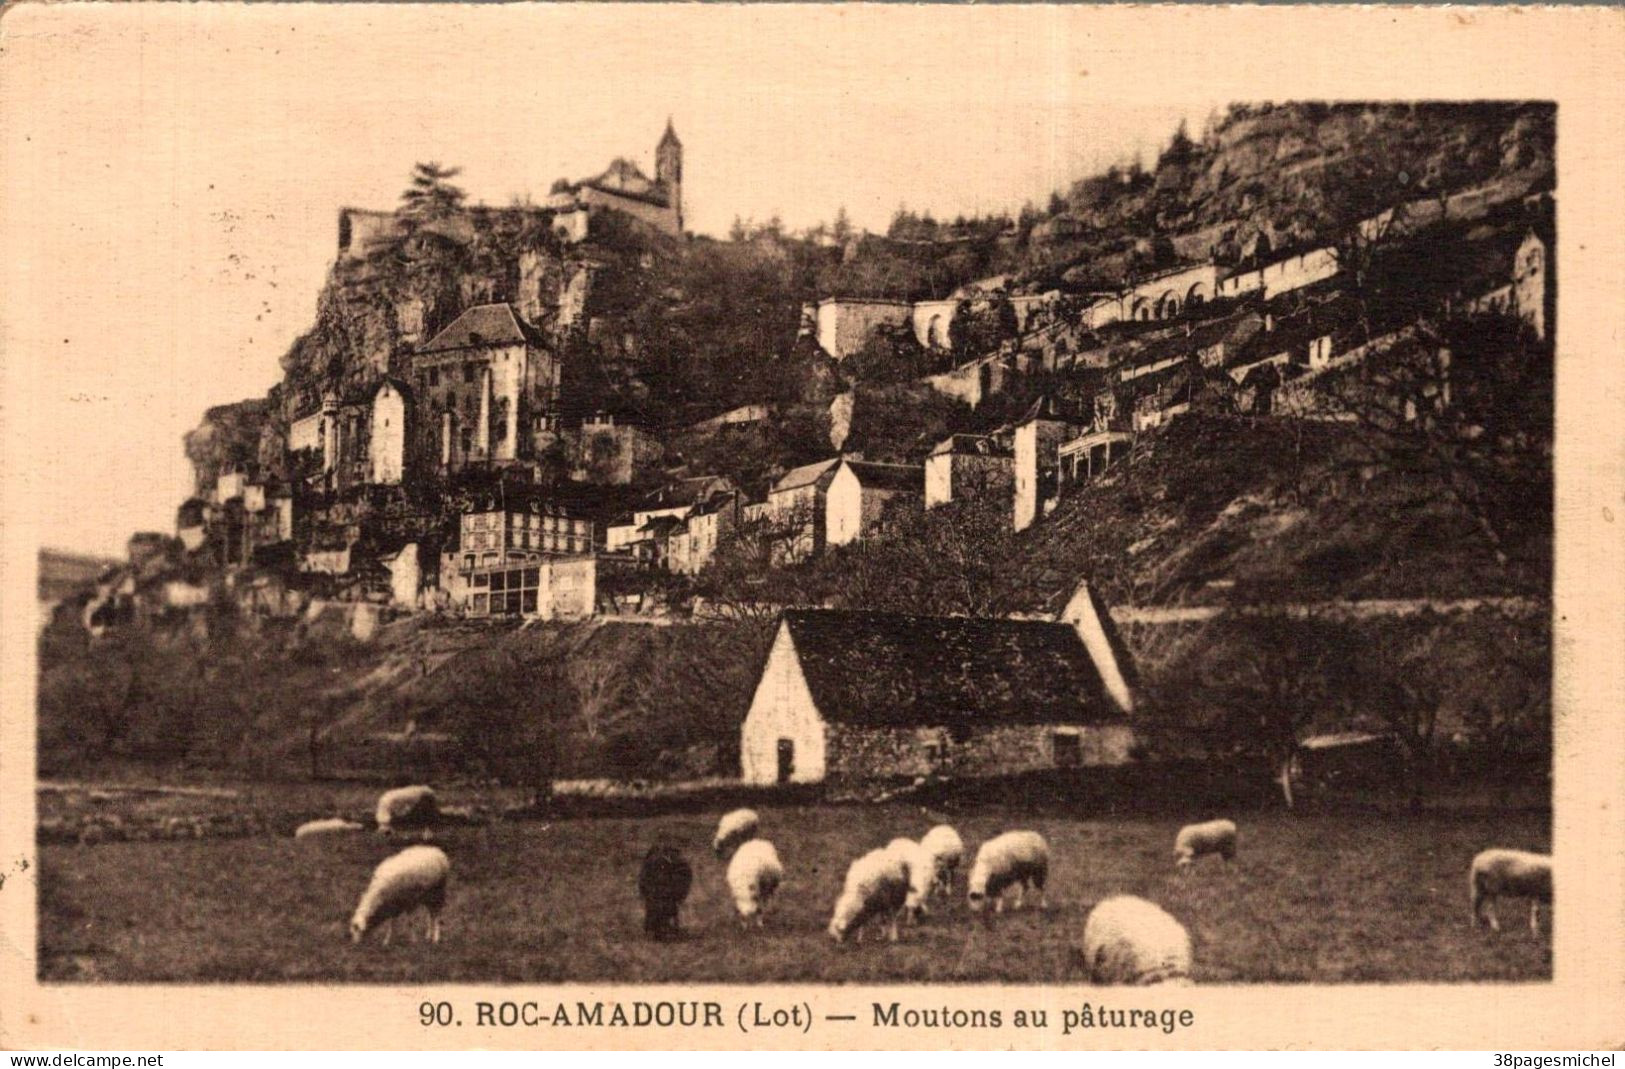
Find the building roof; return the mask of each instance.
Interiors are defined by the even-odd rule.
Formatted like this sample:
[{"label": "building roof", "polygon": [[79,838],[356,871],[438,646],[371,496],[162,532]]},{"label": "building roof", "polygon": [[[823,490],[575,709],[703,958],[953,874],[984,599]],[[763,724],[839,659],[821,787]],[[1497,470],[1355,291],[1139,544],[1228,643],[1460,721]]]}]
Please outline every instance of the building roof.
[{"label": "building roof", "polygon": [[370,396],[375,398],[378,392],[383,389],[386,385],[392,388],[402,397],[409,402],[413,399],[413,392],[409,384],[399,378],[392,376],[385,376],[376,383],[370,392]]},{"label": "building roof", "polygon": [[733,493],[733,484],[727,477],[719,475],[703,475],[679,478],[652,491],[639,503],[644,509],[694,506],[709,502],[714,495]]},{"label": "building roof", "polygon": [[833,457],[823,460],[793,468],[774,483],[771,492],[782,492],[800,488],[817,482],[833,472],[840,461],[841,457]]},{"label": "building roof", "polygon": [[1011,455],[1011,448],[990,435],[956,433],[943,440],[932,449],[932,455],[950,454],[959,455],[981,455],[993,457],[1006,457]]},{"label": "building roof", "polygon": [[676,530],[686,526],[686,520],[672,515],[662,515],[651,518],[638,528],[638,532],[646,532],[653,537],[659,538],[667,536]]},{"label": "building roof", "polygon": [[534,343],[534,339],[508,303],[493,303],[473,306],[466,310],[417,351],[422,353]]},{"label": "building roof", "polygon": [[1090,416],[1082,403],[1069,398],[1063,398],[1050,394],[1045,394],[1036,399],[1015,423],[1019,425],[1041,419],[1058,422],[1085,424],[1091,422]]},{"label": "building roof", "polygon": [[1360,313],[1359,302],[1351,296],[1343,295],[1274,320],[1271,329],[1258,331],[1226,361],[1227,366],[1245,365],[1284,352],[1299,354],[1314,340],[1327,335],[1342,336],[1356,326]]},{"label": "building roof", "polygon": [[924,472],[922,466],[889,464],[850,460],[845,460],[845,464],[857,478],[861,488],[893,492],[919,494],[923,493]]},{"label": "building roof", "polygon": [[937,617],[858,611],[805,609],[786,611],[782,617],[796,648],[800,666],[818,710],[828,720],[873,726],[962,725],[997,723],[1068,723],[1118,721],[1124,718],[1107,694],[1100,674],[1074,628],[1062,623],[959,617]]}]

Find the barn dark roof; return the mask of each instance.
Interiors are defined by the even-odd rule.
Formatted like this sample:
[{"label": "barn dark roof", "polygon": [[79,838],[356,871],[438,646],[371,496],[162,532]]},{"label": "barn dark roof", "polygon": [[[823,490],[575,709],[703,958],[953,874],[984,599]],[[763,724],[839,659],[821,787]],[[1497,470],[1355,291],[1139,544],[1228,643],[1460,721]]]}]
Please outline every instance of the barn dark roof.
[{"label": "barn dark roof", "polygon": [[875,726],[944,725],[984,723],[1071,723],[1117,721],[1124,718],[1107,695],[1100,674],[1076,632],[1066,623],[810,609],[786,611],[782,618],[791,635],[806,682],[820,713],[829,720]]}]

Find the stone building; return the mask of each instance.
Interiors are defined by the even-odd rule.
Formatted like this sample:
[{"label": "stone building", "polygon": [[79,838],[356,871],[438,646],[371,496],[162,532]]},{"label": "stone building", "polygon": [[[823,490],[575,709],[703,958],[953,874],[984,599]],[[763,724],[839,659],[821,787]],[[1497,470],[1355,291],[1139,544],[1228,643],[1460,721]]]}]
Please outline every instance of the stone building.
[{"label": "stone building", "polygon": [[923,493],[923,470],[920,466],[873,463],[843,458],[832,473],[825,498],[825,544],[831,546],[843,545],[862,539],[874,531],[886,509],[912,506],[918,509]]},{"label": "stone building", "polygon": [[1026,530],[1049,506],[1056,494],[1059,446],[1064,442],[1075,438],[1093,420],[1084,418],[1073,406],[1046,395],[1035,402],[1015,426],[1013,449],[1014,486],[1013,527],[1016,531]]},{"label": "stone building", "polygon": [[613,414],[595,413],[564,435],[572,480],[602,486],[626,486],[635,482],[659,463],[665,450],[658,438],[642,427],[616,419]]},{"label": "stone building", "polygon": [[1133,707],[1126,653],[1100,602],[1082,586],[1058,621],[1025,621],[809,609],[784,612],[741,730],[741,777],[748,784],[871,782],[928,777],[989,777],[1044,770],[1118,765],[1129,761],[1135,738],[1127,718]]},{"label": "stone building", "polygon": [[786,537],[775,542],[775,564],[781,564],[802,560],[822,550],[826,535],[826,508],[828,491],[841,457],[833,457],[791,469],[773,484],[760,511],[761,521],[780,528],[793,528]]},{"label": "stone building", "polygon": [[399,484],[407,478],[408,419],[411,407],[411,389],[399,379],[385,378],[378,385],[373,394],[370,415],[369,482],[375,484]]},{"label": "stone building", "polygon": [[508,464],[532,457],[538,436],[552,441],[560,384],[560,361],[538,332],[524,322],[507,303],[470,307],[414,354],[412,365],[416,454],[447,472],[478,464]]},{"label": "stone building", "polygon": [[962,498],[979,498],[989,495],[1010,496],[1013,485],[1013,453],[1009,445],[991,435],[955,434],[939,443],[925,459],[924,507],[928,509]]},{"label": "stone building", "polygon": [[471,616],[580,617],[592,615],[596,597],[595,540],[592,520],[542,508],[503,508],[466,513],[460,519],[458,544],[441,555],[440,584],[453,610]]},{"label": "stone building", "polygon": [[669,120],[656,151],[656,176],[651,180],[631,159],[617,158],[600,174],[563,187],[551,195],[545,204],[556,213],[556,222],[566,240],[580,241],[591,231],[591,217],[604,210],[614,210],[631,216],[669,235],[681,236],[684,225],[682,197],[683,146]]},{"label": "stone building", "polygon": [[818,302],[815,313],[816,339],[821,349],[837,361],[842,361],[861,350],[881,326],[918,328],[913,327],[914,306],[906,300],[843,298],[831,297]]}]

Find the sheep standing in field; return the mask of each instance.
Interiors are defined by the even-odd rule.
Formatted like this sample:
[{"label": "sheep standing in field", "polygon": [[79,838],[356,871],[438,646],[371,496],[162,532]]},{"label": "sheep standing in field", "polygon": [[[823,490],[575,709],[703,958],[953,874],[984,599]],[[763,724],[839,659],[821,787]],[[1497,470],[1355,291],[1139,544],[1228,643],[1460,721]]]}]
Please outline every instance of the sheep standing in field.
[{"label": "sheep standing in field", "polygon": [[1538,934],[1539,903],[1552,903],[1553,888],[1551,856],[1518,850],[1487,849],[1474,857],[1470,869],[1470,898],[1474,927],[1487,919],[1492,930],[1499,931],[1500,926],[1494,909],[1494,900],[1499,897],[1527,897],[1530,901],[1530,931]]},{"label": "sheep standing in field", "polygon": [[907,885],[906,897],[901,912],[916,922],[927,912],[926,901],[936,880],[936,868],[934,860],[922,844],[906,838],[900,837],[890,841],[885,850],[902,864]]},{"label": "sheep standing in field", "polygon": [[898,918],[910,894],[910,863],[905,859],[911,851],[897,846],[902,842],[917,852],[919,845],[907,840],[898,840],[886,848],[873,850],[853,862],[847,873],[841,894],[836,903],[828,931],[837,944],[843,942],[850,932],[857,930],[861,940],[863,924],[873,919],[883,919],[888,925],[888,938],[895,942],[899,938]]},{"label": "sheep standing in field", "polygon": [[748,925],[753,919],[759,928],[763,923],[763,913],[783,879],[783,869],[773,843],[762,839],[752,839],[742,844],[733,854],[726,871],[726,880],[742,922]]},{"label": "sheep standing in field", "polygon": [[1182,924],[1154,903],[1134,896],[1124,895],[1109,898],[1096,905],[1087,918],[1083,932],[1082,961],[1091,983],[1102,985],[1149,985],[1158,984],[1185,985],[1190,983],[1191,947],[1189,935]]},{"label": "sheep standing in field", "polygon": [[722,816],[719,820],[713,841],[713,850],[719,859],[727,860],[740,845],[757,837],[759,831],[760,823],[757,813],[750,809],[737,809]]},{"label": "sheep standing in field", "polygon": [[951,895],[953,881],[964,856],[964,844],[956,830],[947,824],[935,826],[920,840],[920,844],[932,858],[935,870],[932,892],[943,897]]},{"label": "sheep standing in field", "polygon": [[391,834],[397,830],[429,826],[435,822],[439,814],[438,799],[433,789],[427,786],[417,785],[393,789],[383,793],[377,803],[375,814],[378,831],[383,834]]},{"label": "sheep standing in field", "polygon": [[1174,849],[1177,867],[1188,868],[1198,857],[1216,853],[1226,861],[1233,860],[1236,854],[1237,836],[1237,826],[1233,821],[1220,819],[1185,826],[1177,834]]},{"label": "sheep standing in field", "polygon": [[1029,890],[1037,890],[1041,909],[1049,865],[1049,849],[1044,838],[1034,831],[1014,831],[1004,833],[982,844],[978,851],[968,877],[968,898],[971,911],[980,912],[991,899],[996,913],[1003,911],[1004,891],[1011,886],[1020,886],[1018,905],[1024,905]]},{"label": "sheep standing in field", "polygon": [[679,851],[669,844],[656,843],[645,856],[639,874],[638,887],[645,911],[645,931],[650,937],[660,940],[676,937],[680,932],[679,911],[689,893],[692,883],[692,868]]},{"label": "sheep standing in field", "polygon": [[363,824],[336,817],[308,821],[300,825],[294,832],[295,839],[305,839],[340,833],[349,833],[363,830]]},{"label": "sheep standing in field", "polygon": [[351,919],[350,930],[352,942],[359,942],[380,923],[388,921],[383,942],[388,945],[393,931],[395,918],[412,912],[422,906],[428,913],[427,939],[432,943],[439,943],[441,936],[440,915],[445,903],[451,863],[445,853],[437,847],[415,844],[379,863]]}]

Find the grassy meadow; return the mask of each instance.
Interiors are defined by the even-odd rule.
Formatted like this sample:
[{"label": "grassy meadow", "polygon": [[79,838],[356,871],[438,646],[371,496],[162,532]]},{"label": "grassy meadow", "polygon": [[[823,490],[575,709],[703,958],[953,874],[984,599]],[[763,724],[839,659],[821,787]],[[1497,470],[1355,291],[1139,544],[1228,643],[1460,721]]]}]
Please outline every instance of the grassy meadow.
[{"label": "grassy meadow", "polygon": [[[1550,926],[1532,938],[1519,902],[1503,904],[1501,935],[1469,926],[1466,871],[1471,855],[1489,844],[1548,849],[1550,825],[1545,814],[1244,814],[1238,863],[1207,859],[1187,874],[1174,870],[1171,849],[1177,818],[1076,819],[992,810],[927,813],[915,805],[762,809],[764,834],[777,845],[788,875],[763,929],[740,930],[709,842],[717,814],[496,824],[445,830],[435,839],[452,857],[453,875],[442,945],[421,943],[421,913],[392,943],[349,944],[344,925],[375,864],[398,846],[369,834],[302,841],[282,837],[43,846],[39,876],[40,974],[45,981],[420,982],[450,981],[991,982],[1040,983],[1074,979],[1068,956],[1091,904],[1112,893],[1133,892],[1159,902],[1192,931],[1198,983],[1544,980],[1551,977]],[[973,923],[960,897],[890,944],[881,937],[835,947],[824,932],[847,865],[855,856],[900,834],[918,836],[944,815],[963,833],[969,851],[998,831],[1029,826],[1048,836],[1053,854],[1048,907],[1003,914],[990,929]],[[696,870],[695,887],[683,911],[684,937],[661,945],[644,938],[635,881],[642,854],[659,833],[676,837]]]}]

